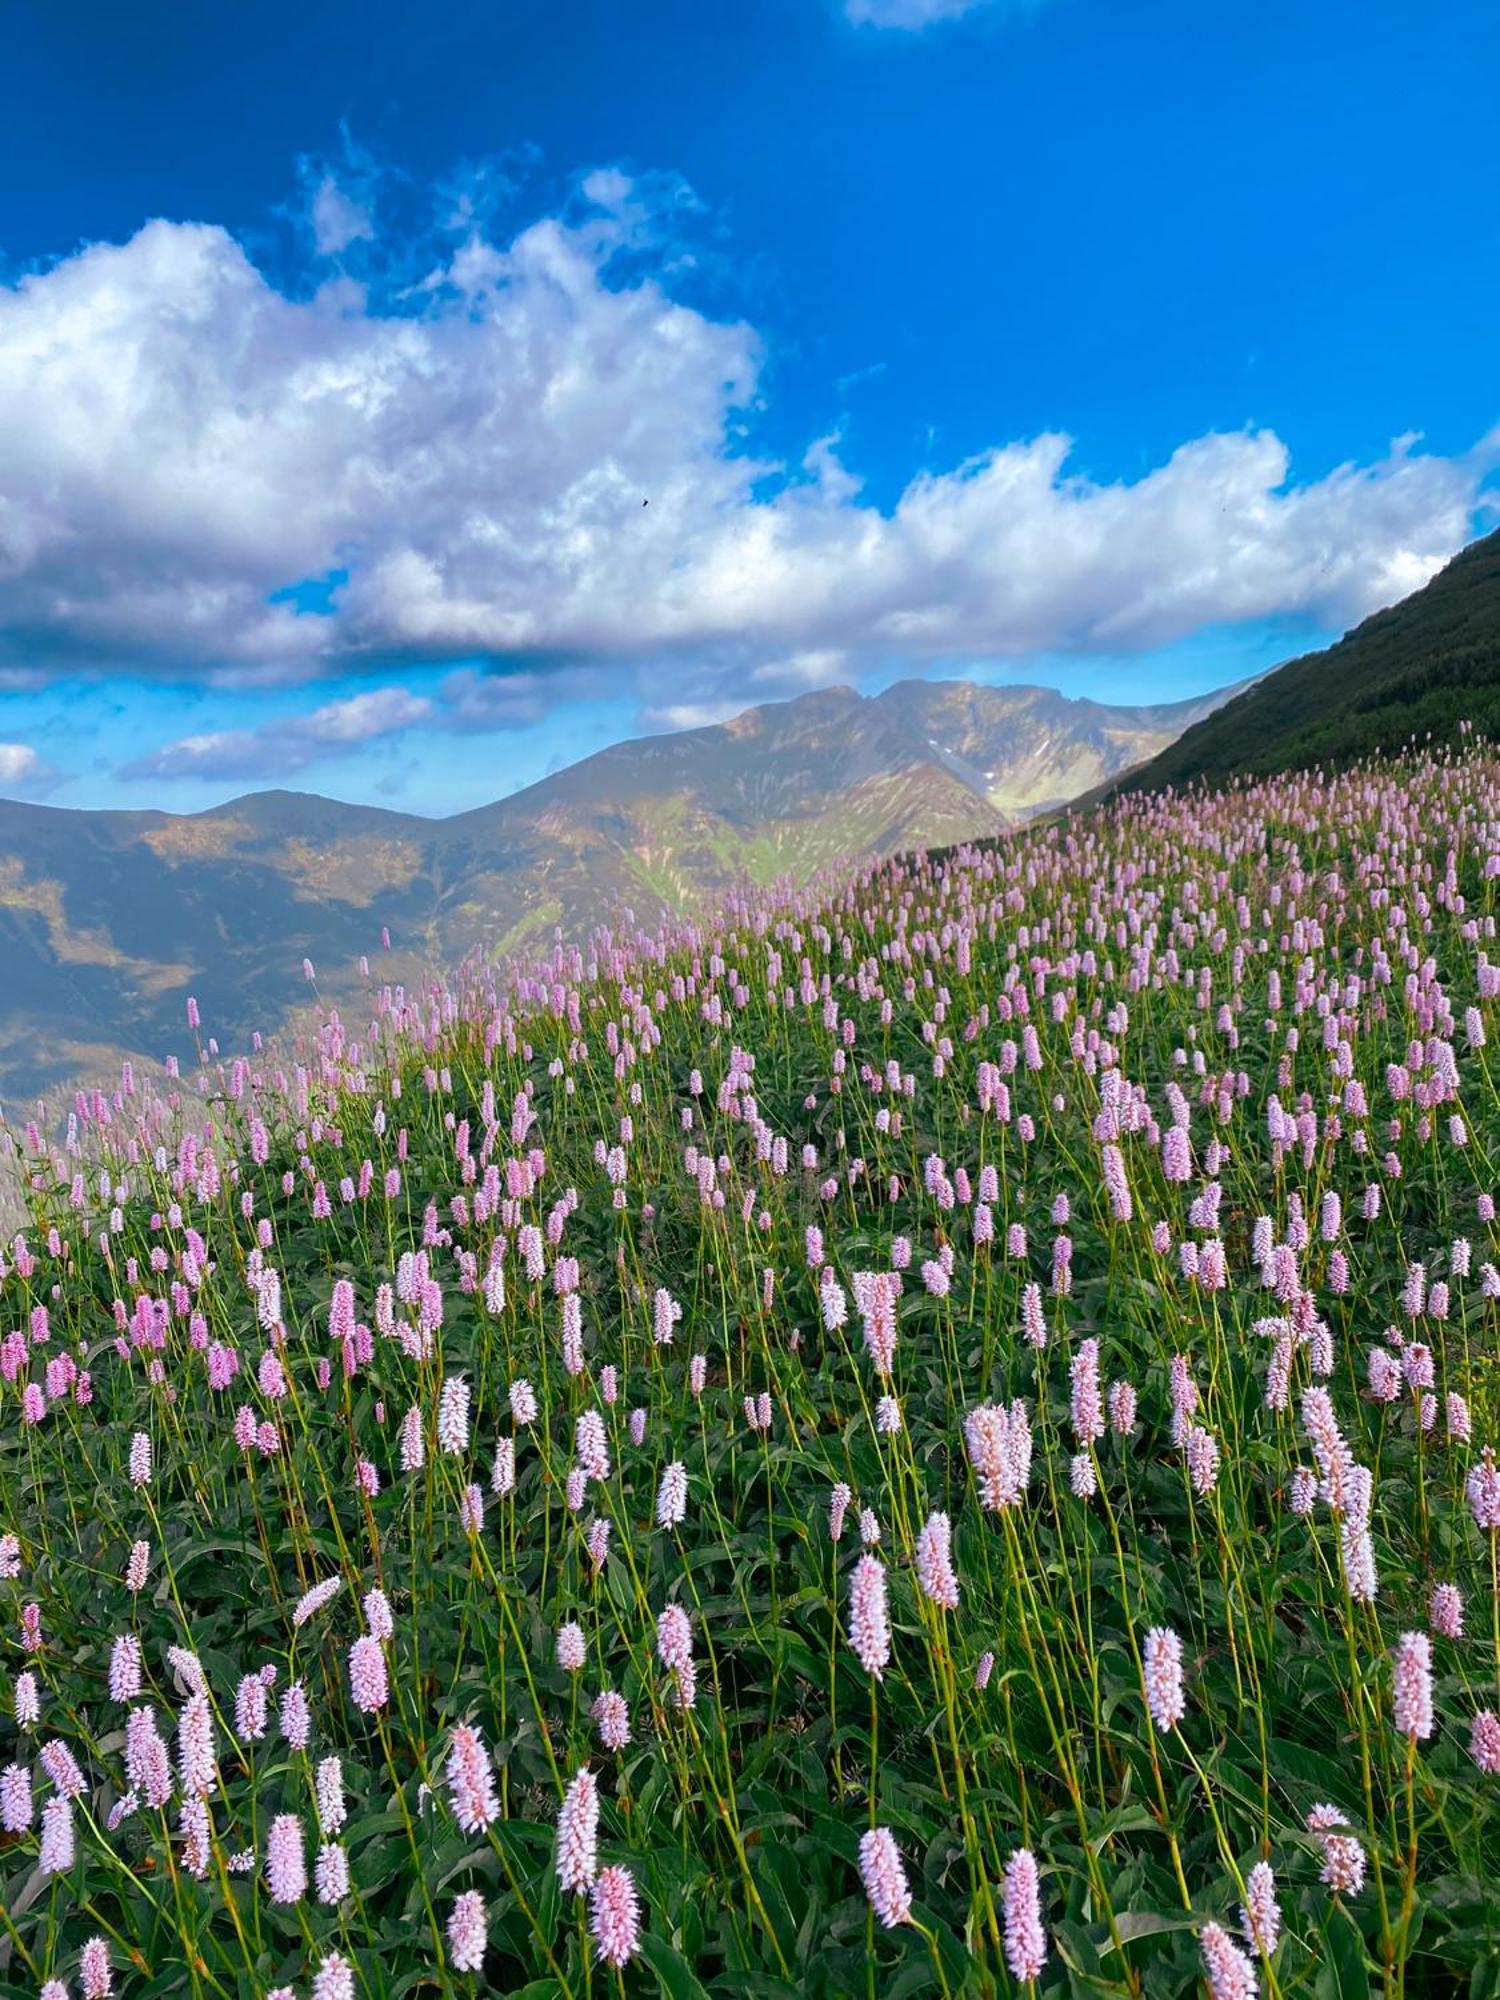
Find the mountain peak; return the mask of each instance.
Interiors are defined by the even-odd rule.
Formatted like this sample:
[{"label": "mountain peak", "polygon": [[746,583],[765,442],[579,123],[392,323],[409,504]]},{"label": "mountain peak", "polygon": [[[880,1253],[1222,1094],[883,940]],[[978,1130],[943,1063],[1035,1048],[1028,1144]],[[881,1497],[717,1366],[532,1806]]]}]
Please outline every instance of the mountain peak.
[{"label": "mountain peak", "polygon": [[735,735],[751,735],[767,729],[785,729],[788,724],[797,724],[843,715],[867,705],[866,698],[853,688],[841,683],[823,688],[813,689],[785,700],[762,703],[747,708],[715,726]]}]

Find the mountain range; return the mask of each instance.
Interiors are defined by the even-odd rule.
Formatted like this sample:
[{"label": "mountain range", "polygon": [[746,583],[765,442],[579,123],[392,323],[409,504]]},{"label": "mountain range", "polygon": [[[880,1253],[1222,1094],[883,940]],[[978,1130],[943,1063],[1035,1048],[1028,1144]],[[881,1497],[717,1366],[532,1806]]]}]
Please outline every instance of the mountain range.
[{"label": "mountain range", "polygon": [[351,1004],[365,985],[356,963],[369,953],[378,979],[413,981],[477,952],[495,956],[629,915],[643,924],[710,900],[743,880],[798,879],[849,858],[989,836],[1139,766],[1226,699],[1226,693],[1166,706],[1112,707],[1035,688],[904,681],[871,698],[840,687],[753,709],[718,725],[620,743],[492,805],[438,820],[287,791],[259,791],[200,814],[74,810],[0,799],[0,1099],[13,1118],[36,1093],[80,1080],[107,1082],[125,1057],[146,1064],[194,1054],[184,1003],[196,996],[206,1030],[229,1052],[282,1028],[307,997],[301,961],[313,960],[321,999]]}]

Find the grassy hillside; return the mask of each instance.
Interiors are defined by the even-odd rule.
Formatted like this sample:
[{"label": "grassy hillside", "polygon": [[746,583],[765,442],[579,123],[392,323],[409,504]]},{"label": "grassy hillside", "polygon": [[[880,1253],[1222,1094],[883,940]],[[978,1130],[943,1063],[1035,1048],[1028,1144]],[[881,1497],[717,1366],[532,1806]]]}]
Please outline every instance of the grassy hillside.
[{"label": "grassy hillside", "polygon": [[30,1215],[0,1264],[0,1632],[0,1993],[23,2000],[973,2000],[1202,2000],[1401,2000],[1494,2000],[1500,1916],[1500,1471],[1500,1230],[1500,976],[1487,926],[1500,896],[1500,759],[1487,749],[1383,770],[1139,801],[938,861],[894,856],[808,890],[744,890],[716,917],[567,949],[514,976],[373,992],[297,1052],[206,1061],[175,1106],[138,1095],[90,1107],[65,1147],[17,1127]]},{"label": "grassy hillside", "polygon": [[1500,537],[1499,531],[1467,547],[1421,591],[1366,620],[1328,650],[1293,660],[1185,731],[1174,743],[1120,780],[1116,789],[1136,791],[1314,766],[1337,766],[1416,741],[1455,742],[1465,721],[1490,738],[1500,736]]}]

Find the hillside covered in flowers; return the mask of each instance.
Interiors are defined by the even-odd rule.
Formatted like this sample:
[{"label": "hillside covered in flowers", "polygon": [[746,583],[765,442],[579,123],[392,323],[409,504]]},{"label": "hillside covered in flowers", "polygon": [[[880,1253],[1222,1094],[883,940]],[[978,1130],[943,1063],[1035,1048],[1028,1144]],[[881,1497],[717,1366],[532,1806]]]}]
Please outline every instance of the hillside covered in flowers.
[{"label": "hillside covered in flowers", "polygon": [[297,1048],[202,1064],[162,1101],[122,1087],[78,1102],[67,1127],[11,1133],[28,1215],[0,1274],[0,1989],[46,2000],[399,2000],[416,1993],[590,1996],[1320,1995],[1500,1995],[1500,1413],[1499,760],[1464,754],[1155,799],[797,892],[745,894],[718,918],[416,990],[377,985]]}]

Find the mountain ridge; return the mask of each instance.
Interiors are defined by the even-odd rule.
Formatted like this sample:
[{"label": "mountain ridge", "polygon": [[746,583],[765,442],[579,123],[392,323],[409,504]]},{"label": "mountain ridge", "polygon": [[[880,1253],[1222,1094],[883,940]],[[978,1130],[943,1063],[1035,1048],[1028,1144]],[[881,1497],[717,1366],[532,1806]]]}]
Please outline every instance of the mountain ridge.
[{"label": "mountain ridge", "polygon": [[797,878],[866,855],[995,835],[1023,816],[1136,763],[1218,699],[1118,708],[1037,688],[901,681],[874,696],[835,686],[689,730],[624,740],[496,801],[438,818],[281,787],[252,791],[189,815],[152,808],[92,810],[0,798],[0,942],[9,974],[0,999],[0,1090],[6,1103],[76,1080],[104,1081],[122,1060],[196,1059],[184,1022],[187,994],[198,997],[206,1029],[228,1050],[283,1027],[303,1001],[302,959],[312,959],[323,997],[354,1004],[363,988],[353,970],[362,954],[380,955],[380,975],[412,984],[435,966],[527,947],[559,928],[574,937],[628,909],[644,923],[716,898],[744,879]]}]

